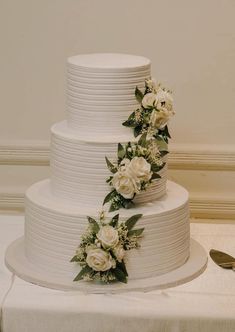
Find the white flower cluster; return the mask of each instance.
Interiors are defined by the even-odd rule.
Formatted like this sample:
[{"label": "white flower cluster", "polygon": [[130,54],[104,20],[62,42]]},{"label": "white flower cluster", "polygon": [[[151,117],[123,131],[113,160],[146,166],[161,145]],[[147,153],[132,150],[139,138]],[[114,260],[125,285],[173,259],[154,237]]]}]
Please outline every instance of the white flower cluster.
[{"label": "white flower cluster", "polygon": [[142,217],[142,214],[133,215],[124,222],[119,223],[119,214],[115,215],[107,224],[105,218],[103,210],[98,221],[88,216],[89,225],[83,236],[75,255],[71,260],[71,262],[78,262],[82,269],[74,279],[74,281],[84,280],[88,281],[93,280],[98,280],[107,283],[111,282],[115,280],[126,283],[128,278],[128,275],[125,264],[125,256],[127,251],[140,247],[139,240],[145,228],[133,229],[133,228],[138,220]]},{"label": "white flower cluster", "polygon": [[144,109],[153,109],[150,119],[150,127],[157,129],[162,129],[165,127],[169,120],[175,113],[173,109],[173,100],[172,96],[170,92],[164,89],[158,84],[156,84],[155,80],[146,80],[146,86],[149,92],[145,94],[142,100],[142,105]]},{"label": "white flower cluster", "polygon": [[[94,245],[87,246],[86,251],[87,255],[86,260],[87,265],[95,271],[106,271],[116,267],[116,260],[120,263],[122,261],[125,255],[125,251],[123,247],[119,241],[119,235],[118,230],[113,227],[109,225],[106,225],[101,227],[99,231],[96,235],[97,238]],[[111,250],[116,259],[114,259],[110,252]]]},{"label": "white flower cluster", "polygon": [[145,158],[141,157],[134,157],[131,161],[127,158],[123,159],[119,166],[118,171],[114,175],[112,180],[112,184],[116,191],[120,194],[127,199],[132,199],[135,194],[139,193],[141,189],[141,185],[143,182],[147,182],[151,179],[152,173],[151,168],[151,164],[147,162]]}]

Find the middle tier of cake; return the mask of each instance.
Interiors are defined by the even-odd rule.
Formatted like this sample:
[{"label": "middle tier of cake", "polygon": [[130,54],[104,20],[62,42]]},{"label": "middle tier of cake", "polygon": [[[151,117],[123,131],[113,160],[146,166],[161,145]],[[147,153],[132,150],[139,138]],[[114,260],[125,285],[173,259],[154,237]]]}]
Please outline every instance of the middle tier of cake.
[{"label": "middle tier of cake", "polygon": [[[91,136],[93,134],[81,135],[67,126],[67,120],[54,125],[51,130],[51,160],[50,164],[51,168],[51,188],[54,195],[61,198],[78,202],[82,204],[90,206],[94,204],[96,206],[101,206],[104,199],[111,189],[106,180],[111,174],[106,165],[105,157],[114,162],[117,160],[117,147],[119,142],[124,144],[129,141],[133,141],[133,137],[129,133],[125,136],[117,137],[104,136],[102,140],[96,141],[96,137]],[[161,178],[153,181],[147,190],[137,194],[134,200],[139,203],[150,202],[164,195],[166,191],[167,169],[167,163],[159,173]],[[166,161],[166,155],[163,160]]]}]

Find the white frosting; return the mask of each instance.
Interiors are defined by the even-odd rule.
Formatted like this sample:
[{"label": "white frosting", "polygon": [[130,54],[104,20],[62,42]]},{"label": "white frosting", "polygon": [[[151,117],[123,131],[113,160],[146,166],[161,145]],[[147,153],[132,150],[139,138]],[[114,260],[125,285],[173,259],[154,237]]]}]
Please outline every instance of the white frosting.
[{"label": "white frosting", "polygon": [[121,125],[128,118],[129,114],[139,107],[139,105],[134,95],[136,85],[143,90],[145,80],[150,77],[150,61],[143,57],[121,54],[91,54],[89,55],[81,55],[69,58],[67,66],[67,100],[68,122],[69,127],[79,131],[81,133],[86,133],[88,129],[90,133],[96,137],[107,134],[114,135],[119,135],[122,133],[126,133],[128,129]]},{"label": "white frosting", "polygon": [[[79,271],[79,264],[73,264],[69,262],[79,244],[81,236],[87,226],[87,215],[97,217],[98,212],[96,207],[92,205],[88,208],[79,202],[76,203],[65,201],[56,197],[51,193],[49,180],[45,180],[34,185],[26,192],[26,223],[25,227],[26,251],[27,258],[34,264],[46,271],[52,271],[62,275],[70,276],[72,280]],[[187,259],[189,255],[189,225],[188,202],[188,192],[180,186],[172,182],[168,183],[167,195],[154,202],[137,206],[129,210],[120,210],[120,214],[121,220],[126,220],[129,216],[139,213],[143,213],[143,216],[138,223],[138,227],[145,227],[144,236],[141,242],[141,247],[138,251],[134,249],[128,253],[127,266],[130,279],[150,277],[156,275],[168,272],[182,265]]]},{"label": "white frosting", "polygon": [[[110,174],[105,161],[105,156],[114,161],[117,157],[117,142],[125,143],[133,140],[132,130],[123,126],[122,123],[138,106],[134,93],[136,85],[143,90],[145,79],[150,77],[150,62],[147,58],[118,54],[92,54],[72,57],[68,59],[68,73],[67,100],[68,120],[52,126],[51,145],[51,180],[44,180],[30,187],[26,194],[25,252],[28,260],[43,272],[47,270],[72,280],[80,270],[80,266],[69,262],[79,244],[82,235],[87,226],[87,216],[97,217],[98,212],[102,207],[102,201],[111,188],[104,181]],[[146,278],[166,273],[182,265],[189,256],[189,224],[188,195],[187,191],[175,183],[169,182],[166,193],[167,166],[160,173],[162,178],[151,185],[149,189],[135,197],[135,207],[129,210],[120,209],[120,216],[123,221],[132,215],[142,212],[143,216],[137,226],[145,228],[144,236],[141,242],[141,249],[128,252],[127,265],[130,279]]]},{"label": "white frosting", "polygon": [[74,56],[68,58],[68,64],[77,68],[81,68],[83,70],[95,70],[100,71],[103,73],[109,71],[113,72],[117,72],[124,71],[124,72],[136,70],[136,68],[145,69],[150,65],[150,61],[148,58],[140,56],[126,54],[118,53],[94,53],[92,54],[82,54]]},{"label": "white frosting", "polygon": [[[89,142],[87,136],[83,137],[80,133],[73,131],[67,126],[67,121],[55,124],[52,128],[51,145],[51,180],[52,192],[57,196],[62,198],[76,201],[88,206],[93,205],[100,207],[105,197],[111,188],[105,181],[111,174],[106,165],[105,155],[112,161],[117,161],[117,146],[118,142],[126,143],[130,140],[133,140],[133,136],[121,136],[112,138],[103,136],[103,141],[95,141],[96,137],[92,135]],[[139,203],[151,201],[165,194],[165,189],[167,177],[167,165],[159,172],[162,178],[154,181],[146,192],[142,192],[136,196],[135,201]],[[90,131],[86,132],[90,135]]]}]

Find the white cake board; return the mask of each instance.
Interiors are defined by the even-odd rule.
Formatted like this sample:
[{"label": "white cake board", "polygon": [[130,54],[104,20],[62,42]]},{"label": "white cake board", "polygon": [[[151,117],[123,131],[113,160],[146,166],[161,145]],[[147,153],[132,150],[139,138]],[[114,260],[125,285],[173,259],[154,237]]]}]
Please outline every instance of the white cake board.
[{"label": "white cake board", "polygon": [[197,277],[205,270],[207,263],[207,254],[202,246],[195,240],[191,239],[190,250],[190,256],[184,265],[166,274],[154,277],[134,280],[129,280],[127,284],[119,283],[106,285],[84,281],[74,282],[67,277],[62,277],[50,272],[40,269],[36,266],[27,260],[24,250],[24,237],[21,237],[13,242],[7,249],[5,259],[6,264],[9,270],[24,280],[38,285],[53,289],[64,290],[75,290],[87,293],[116,293],[132,291],[148,291],[176,286],[190,281]]}]

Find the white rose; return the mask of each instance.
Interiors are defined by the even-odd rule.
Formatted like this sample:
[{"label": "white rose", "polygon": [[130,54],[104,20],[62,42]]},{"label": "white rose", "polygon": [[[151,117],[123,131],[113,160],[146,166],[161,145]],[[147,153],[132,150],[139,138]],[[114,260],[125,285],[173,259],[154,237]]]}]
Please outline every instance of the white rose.
[{"label": "white rose", "polygon": [[112,180],[112,184],[116,191],[121,194],[124,198],[128,199],[132,199],[134,196],[134,194],[138,192],[138,188],[137,184],[135,180],[128,172],[119,171],[115,173]]},{"label": "white rose", "polygon": [[172,112],[172,116],[174,114],[173,107],[173,100],[172,95],[168,92],[160,88],[157,94],[157,99],[155,105],[158,110],[166,109],[170,112]]},{"label": "white rose", "polygon": [[135,177],[136,177],[140,180],[146,181],[150,180],[151,176],[152,176],[151,167],[150,163],[149,163],[142,157],[134,157],[131,161],[128,169],[131,170],[131,171]]},{"label": "white rose", "polygon": [[173,114],[166,109],[163,109],[159,111],[154,111],[151,113],[150,122],[151,126],[158,129],[163,129],[168,122],[170,118],[172,115]]},{"label": "white rose", "polygon": [[154,92],[158,92],[157,91],[159,88],[159,84],[157,84],[155,79],[150,79],[146,80],[146,85],[148,88],[150,90]]},{"label": "white rose", "polygon": [[120,171],[125,172],[127,168],[130,163],[130,160],[128,158],[124,158],[121,162],[120,165],[120,169],[119,167]]},{"label": "white rose", "polygon": [[87,263],[93,270],[98,271],[106,271],[110,269],[115,266],[114,265],[115,261],[114,261],[109,253],[99,248],[95,248],[97,249],[92,249],[88,250],[88,252],[86,260]]},{"label": "white rose", "polygon": [[116,246],[113,250],[114,254],[118,261],[119,262],[121,262],[123,259],[125,255],[125,251],[121,245]]},{"label": "white rose", "polygon": [[109,225],[107,225],[102,227],[101,227],[98,233],[97,232],[97,237],[101,243],[103,247],[104,248],[106,249],[115,247],[118,244],[119,240],[118,231],[113,227]]},{"label": "white rose", "polygon": [[143,97],[142,102],[142,106],[146,109],[154,107],[156,100],[156,94],[152,93],[148,93]]}]

